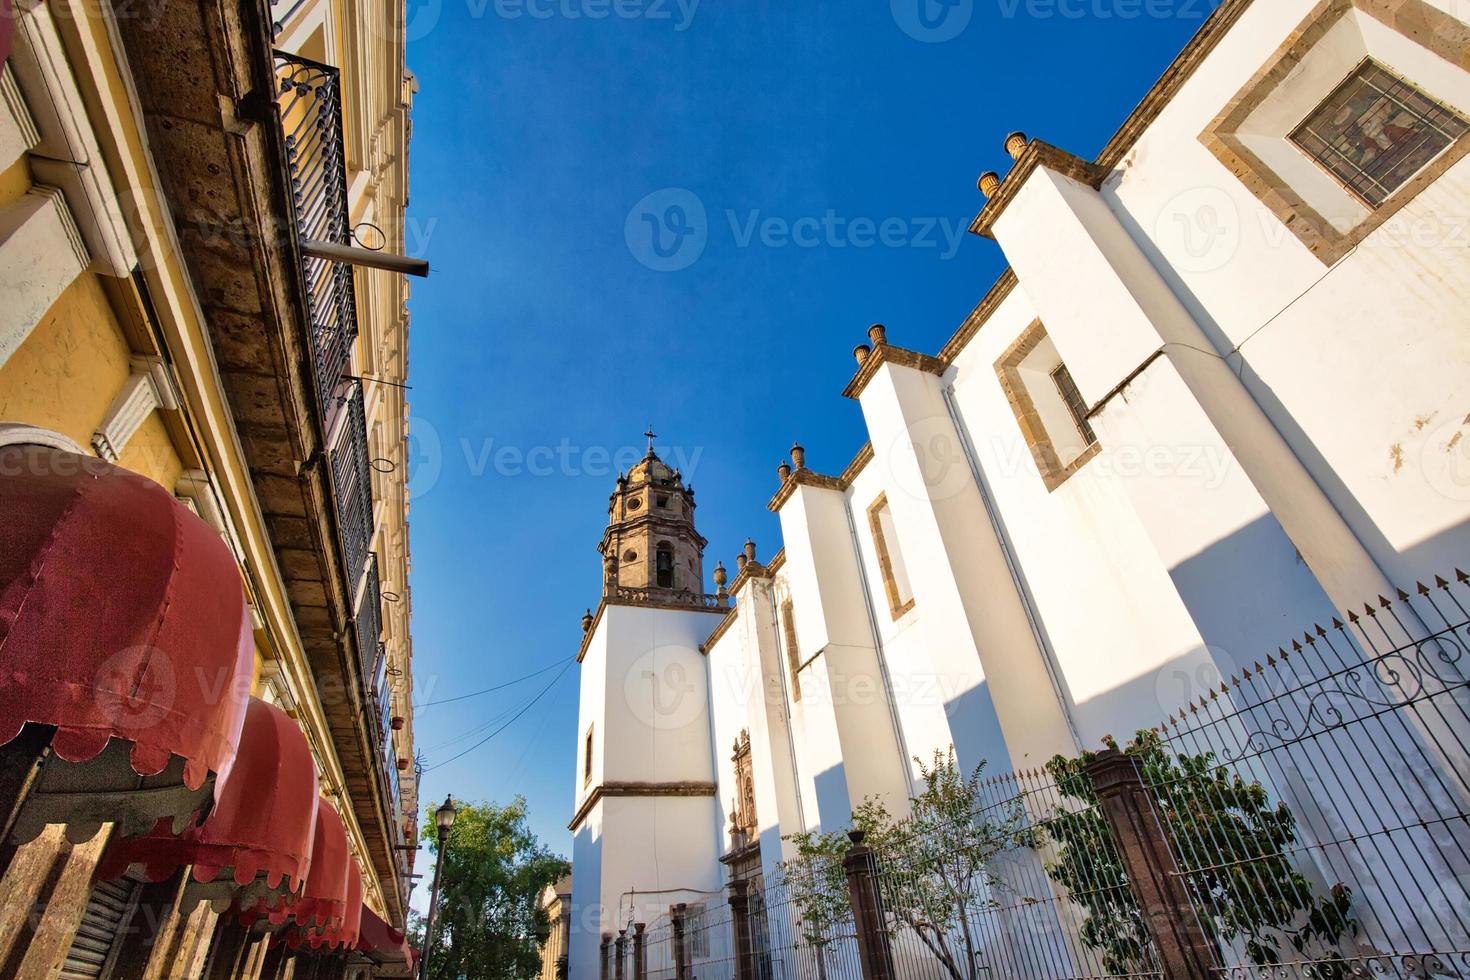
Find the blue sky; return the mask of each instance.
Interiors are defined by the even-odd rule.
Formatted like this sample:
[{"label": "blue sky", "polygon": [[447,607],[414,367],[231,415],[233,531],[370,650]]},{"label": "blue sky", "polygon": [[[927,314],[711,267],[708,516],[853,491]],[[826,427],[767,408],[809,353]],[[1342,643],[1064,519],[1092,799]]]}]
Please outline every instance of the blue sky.
[{"label": "blue sky", "polygon": [[[432,278],[413,282],[410,337],[414,671],[419,702],[463,696],[574,657],[581,613],[599,597],[598,541],[615,472],[640,454],[650,421],[660,450],[697,488],[699,530],[709,539],[705,574],[752,535],[766,558],[779,546],[776,520],[763,506],[776,487],[775,467],[795,438],[816,470],[838,473],[865,439],[857,404],[839,397],[868,323],[885,322],[892,343],[935,352],[1005,267],[998,247],[963,231],[981,204],[976,175],[1008,165],[1001,141],[1014,128],[1091,158],[1209,13],[1211,0],[869,0],[843,4],[741,0],[411,0],[409,63],[422,84],[413,109],[409,249],[432,260]],[[417,709],[416,733],[429,766],[421,800],[529,798],[532,827],[554,848],[569,853],[577,727],[575,665],[529,710],[481,747],[449,762],[528,703],[561,668],[490,694]]]}]

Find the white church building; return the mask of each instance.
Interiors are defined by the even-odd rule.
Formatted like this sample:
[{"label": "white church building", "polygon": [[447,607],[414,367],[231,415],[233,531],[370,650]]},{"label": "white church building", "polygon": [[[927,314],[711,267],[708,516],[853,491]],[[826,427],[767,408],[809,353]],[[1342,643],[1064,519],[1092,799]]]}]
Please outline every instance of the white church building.
[{"label": "white church building", "polygon": [[[1465,566],[1470,558],[1470,78],[1470,8],[1461,0],[1225,0],[1095,160],[1012,133],[1010,173],[980,178],[986,201],[970,230],[997,242],[1011,265],[938,352],[914,352],[876,325],[856,351],[856,372],[843,394],[859,403],[870,439],[843,468],[818,473],[795,446],[767,506],[780,517],[781,545],[751,545],[709,593],[692,492],[653,452],[615,485],[603,544],[604,592],[583,628],[569,968],[575,980],[599,978],[603,936],[665,914],[673,903],[719,902],[730,875],[775,868],[796,830],[841,828],[858,802],[876,794],[902,809],[922,758],[952,746],[966,770],[985,760],[991,773],[1028,770],[1153,725],[1315,624]],[[1447,765],[1470,769],[1452,748]]]}]

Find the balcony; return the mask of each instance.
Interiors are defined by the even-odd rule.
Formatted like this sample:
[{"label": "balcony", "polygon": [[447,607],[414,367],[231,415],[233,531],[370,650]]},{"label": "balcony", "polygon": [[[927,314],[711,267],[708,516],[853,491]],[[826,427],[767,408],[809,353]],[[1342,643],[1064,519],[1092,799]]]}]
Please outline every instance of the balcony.
[{"label": "balcony", "polygon": [[[297,239],[346,245],[351,243],[341,106],[339,69],[293,55],[275,52],[277,102],[283,127]],[[352,345],[358,333],[353,268],[348,264],[302,255],[310,321],[317,400],[326,429],[342,403],[340,395]]]},{"label": "balcony", "polygon": [[[338,517],[338,530],[349,590],[355,592],[367,559],[373,531],[373,501],[362,387],[358,385],[350,388],[346,396],[339,431],[331,452],[331,466]],[[376,632],[369,643],[359,645],[365,674],[371,667],[371,651],[376,650]],[[376,595],[376,561],[370,573],[374,590],[373,614],[376,619],[381,614]]]},{"label": "balcony", "polygon": [[381,591],[377,555],[369,555],[368,569],[366,581],[355,618],[359,654],[364,678],[372,677],[374,669],[382,658],[383,645],[380,641],[382,630]]}]

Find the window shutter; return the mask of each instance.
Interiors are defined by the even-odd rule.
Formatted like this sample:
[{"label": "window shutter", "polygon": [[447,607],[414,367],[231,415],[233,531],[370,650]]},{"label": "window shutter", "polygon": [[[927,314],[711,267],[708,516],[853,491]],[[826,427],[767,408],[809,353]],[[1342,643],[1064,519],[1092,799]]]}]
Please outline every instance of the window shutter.
[{"label": "window shutter", "polygon": [[82,919],[59,975],[62,980],[95,980],[106,977],[111,971],[112,954],[136,903],[139,882],[130,871],[127,876],[113,881],[97,882],[86,905]]}]

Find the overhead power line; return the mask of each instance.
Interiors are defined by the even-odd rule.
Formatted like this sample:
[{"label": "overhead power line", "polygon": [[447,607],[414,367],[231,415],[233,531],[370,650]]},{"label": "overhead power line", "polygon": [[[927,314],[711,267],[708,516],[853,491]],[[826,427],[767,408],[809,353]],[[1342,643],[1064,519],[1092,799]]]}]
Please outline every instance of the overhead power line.
[{"label": "overhead power line", "polygon": [[453,762],[475,750],[506,729],[528,711],[548,693],[565,674],[570,667],[573,660],[569,659],[562,667],[561,671],[534,697],[523,706],[515,715],[481,739],[460,752],[443,761],[427,767],[424,771],[429,772]]},{"label": "overhead power line", "polygon": [[480,690],[449,698],[424,702],[415,705],[415,710],[425,707],[450,703],[459,701],[504,689],[547,672],[559,666],[570,663],[573,658],[568,658],[567,660],[559,661],[526,675]]}]

